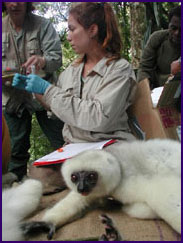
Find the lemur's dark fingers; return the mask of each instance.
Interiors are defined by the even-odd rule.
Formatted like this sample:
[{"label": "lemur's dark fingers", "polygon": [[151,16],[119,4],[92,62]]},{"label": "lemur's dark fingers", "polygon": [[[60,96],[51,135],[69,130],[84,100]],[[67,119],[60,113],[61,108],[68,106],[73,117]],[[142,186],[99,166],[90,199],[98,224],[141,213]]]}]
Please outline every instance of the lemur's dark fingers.
[{"label": "lemur's dark fingers", "polygon": [[108,241],[108,240],[105,234],[101,235],[98,241]]},{"label": "lemur's dark fingers", "polygon": [[52,239],[54,234],[55,234],[56,229],[54,225],[52,223],[52,227],[51,225],[49,232],[47,236],[47,239],[50,240]]},{"label": "lemur's dark fingers", "polygon": [[112,223],[111,217],[110,219],[106,214],[102,214],[101,213],[100,218],[102,222],[102,223],[106,224],[106,223],[110,224],[108,223]]},{"label": "lemur's dark fingers", "polygon": [[113,222],[112,222],[111,218],[110,218],[106,215],[105,214],[101,214],[100,217],[102,223],[106,225],[104,226],[113,226]]},{"label": "lemur's dark fingers", "polygon": [[102,222],[105,226],[105,228],[106,234],[101,236],[101,240],[103,240],[105,235],[105,240],[110,241],[122,241],[122,238],[120,234],[113,224],[113,223],[112,219],[107,216],[108,215],[102,214],[100,217]]},{"label": "lemur's dark fingers", "polygon": [[22,229],[24,236],[29,235],[37,233],[48,232],[47,238],[50,240],[53,236],[55,232],[55,226],[54,224],[42,221],[33,221],[29,222],[26,222],[21,224],[21,229]]},{"label": "lemur's dark fingers", "polygon": [[117,230],[113,227],[109,228],[105,228],[107,237],[109,241],[118,241],[119,239],[119,235]]}]

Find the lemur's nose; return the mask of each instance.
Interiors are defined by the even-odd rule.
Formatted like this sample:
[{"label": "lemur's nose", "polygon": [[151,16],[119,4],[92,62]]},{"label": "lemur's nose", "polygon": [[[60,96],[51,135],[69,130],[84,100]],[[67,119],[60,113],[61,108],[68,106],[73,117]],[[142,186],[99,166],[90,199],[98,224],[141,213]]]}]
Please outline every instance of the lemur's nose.
[{"label": "lemur's nose", "polygon": [[88,192],[89,189],[84,180],[80,180],[80,181],[77,188],[78,192],[81,193]]}]

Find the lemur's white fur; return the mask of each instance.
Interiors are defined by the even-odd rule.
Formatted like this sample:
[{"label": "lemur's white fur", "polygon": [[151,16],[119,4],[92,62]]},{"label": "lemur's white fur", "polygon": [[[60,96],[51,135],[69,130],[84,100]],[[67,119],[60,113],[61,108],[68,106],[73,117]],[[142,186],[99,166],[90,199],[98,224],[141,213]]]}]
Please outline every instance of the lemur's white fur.
[{"label": "lemur's white fur", "polygon": [[[124,204],[123,210],[132,217],[145,218],[162,218],[178,232],[181,233],[181,147],[180,143],[172,140],[165,140],[156,139],[147,141],[136,141],[128,143],[121,143],[112,145],[107,148],[108,152],[101,150],[90,151],[84,152],[64,163],[62,169],[62,173],[67,184],[71,191],[64,199],[60,201],[52,208],[47,211],[43,218],[44,221],[51,222],[58,226],[60,226],[74,220],[83,210],[95,200],[107,195],[112,196]],[[93,171],[97,171],[99,175],[98,181],[96,186],[88,196],[83,196],[78,193],[75,185],[70,181],[71,173],[82,170]]]},{"label": "lemur's white fur", "polygon": [[28,179],[22,184],[16,187],[11,188],[9,189],[5,189],[2,194],[2,240],[5,241],[20,241],[24,239],[20,225],[21,220],[22,220],[36,209],[39,204],[42,193],[42,186],[41,182],[32,179]]}]

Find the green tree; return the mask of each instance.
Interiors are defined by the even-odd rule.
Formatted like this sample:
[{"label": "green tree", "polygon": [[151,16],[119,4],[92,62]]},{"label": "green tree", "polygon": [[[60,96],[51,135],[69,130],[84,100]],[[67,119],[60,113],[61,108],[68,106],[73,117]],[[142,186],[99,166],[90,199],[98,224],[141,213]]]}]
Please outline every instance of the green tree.
[{"label": "green tree", "polygon": [[131,62],[133,65],[134,69],[137,69],[138,67],[142,51],[142,34],[145,30],[144,17],[145,19],[145,5],[139,2],[134,2],[136,3],[130,3],[129,8],[130,6],[130,35],[131,45],[130,49],[131,57]]},{"label": "green tree", "polygon": [[122,40],[123,42],[123,56],[133,64],[134,68],[138,67],[139,62],[142,51],[149,37],[154,31],[168,28],[168,14],[172,8],[180,4],[180,2],[122,2],[114,2],[112,4],[114,8],[118,22]]},{"label": "green tree", "polygon": [[176,6],[180,4],[179,2],[146,2],[144,3],[145,7],[145,21],[144,21],[146,28],[146,30],[143,36],[143,49],[146,43],[149,38],[150,34],[157,30],[163,29],[167,29],[168,27],[168,15],[171,9]]},{"label": "green tree", "polygon": [[129,3],[127,2],[116,2],[112,3],[112,4],[117,18],[119,29],[121,36],[123,46],[122,53],[123,57],[130,61],[130,30],[129,13]]},{"label": "green tree", "polygon": [[30,141],[31,146],[29,150],[30,156],[30,157],[29,161],[32,162],[41,157],[53,151],[53,148],[51,147],[49,142],[47,138],[42,131],[38,123],[35,115],[33,113],[32,120],[32,128],[31,132]]}]

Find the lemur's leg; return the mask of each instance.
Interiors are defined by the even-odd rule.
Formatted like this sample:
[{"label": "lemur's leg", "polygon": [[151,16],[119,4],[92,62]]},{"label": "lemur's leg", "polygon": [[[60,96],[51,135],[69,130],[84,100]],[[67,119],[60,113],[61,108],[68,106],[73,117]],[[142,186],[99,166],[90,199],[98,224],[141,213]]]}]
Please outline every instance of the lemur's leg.
[{"label": "lemur's leg", "polygon": [[151,181],[150,189],[151,189],[147,195],[146,200],[147,204],[159,215],[159,217],[163,219],[170,225],[179,233],[181,233],[181,179],[171,175],[167,175],[166,177],[160,177],[160,176]]},{"label": "lemur's leg", "polygon": [[144,219],[155,219],[159,218],[157,214],[145,203],[134,203],[132,204],[124,205],[122,208],[122,210],[130,216],[132,217]]}]

